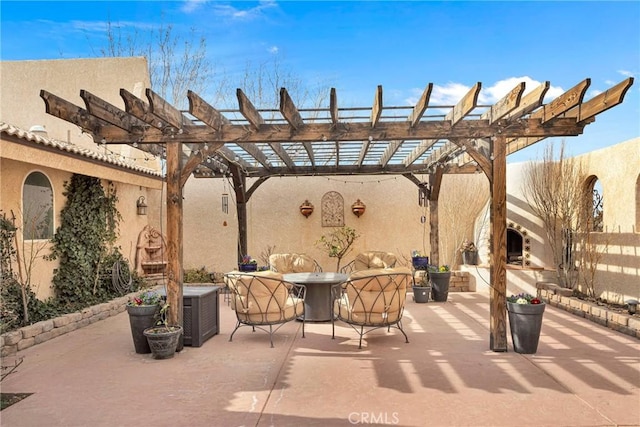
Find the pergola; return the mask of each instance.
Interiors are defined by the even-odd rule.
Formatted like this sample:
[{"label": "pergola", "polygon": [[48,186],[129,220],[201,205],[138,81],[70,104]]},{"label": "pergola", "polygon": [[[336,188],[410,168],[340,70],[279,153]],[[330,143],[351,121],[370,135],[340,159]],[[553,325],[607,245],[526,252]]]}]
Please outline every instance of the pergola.
[{"label": "pergola", "polygon": [[[444,173],[485,173],[490,184],[490,349],[498,352],[507,351],[506,305],[506,245],[507,223],[506,190],[506,159],[508,155],[546,138],[576,136],[601,113],[621,103],[634,80],[629,78],[587,101],[583,100],[591,79],[586,79],[548,103],[542,102],[551,83],[545,82],[524,95],[525,83],[520,83],[494,105],[477,105],[482,83],[477,82],[455,106],[429,105],[433,84],[428,84],[415,106],[383,106],[383,87],[377,86],[372,106],[360,108],[340,108],[335,89],[331,89],[328,108],[301,109],[296,106],[285,87],[281,89],[279,109],[258,110],[241,89],[237,90],[238,110],[216,109],[194,92],[188,91],[189,111],[180,111],[150,89],[146,90],[147,102],[123,89],[119,90],[125,105],[125,111],[84,90],[80,91],[86,110],[44,90],[40,94],[46,105],[46,112],[76,125],[93,136],[94,141],[106,144],[127,144],[166,158],[167,208],[167,299],[172,308],[169,322],[182,324],[183,228],[182,189],[189,176],[210,177],[232,176],[236,197],[240,232],[239,253],[246,248],[246,202],[259,185],[272,176],[366,175],[388,174],[405,176],[417,185],[422,195],[429,201],[431,257],[432,263],[438,264],[438,200],[440,186]],[[428,183],[421,182],[414,174],[428,174]],[[251,188],[246,188],[246,178],[257,178]]]}]

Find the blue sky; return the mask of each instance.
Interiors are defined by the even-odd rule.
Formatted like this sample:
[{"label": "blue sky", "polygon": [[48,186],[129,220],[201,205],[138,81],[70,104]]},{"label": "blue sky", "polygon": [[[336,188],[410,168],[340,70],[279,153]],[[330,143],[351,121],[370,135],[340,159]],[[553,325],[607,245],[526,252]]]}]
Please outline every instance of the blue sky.
[{"label": "blue sky", "polygon": [[[522,2],[340,1],[336,2],[270,1],[257,2],[181,1],[16,2],[3,0],[0,4],[1,34],[0,56],[2,60],[68,59],[100,56],[100,48],[105,46],[107,22],[118,26],[125,32],[137,28],[141,35],[162,24],[172,24],[174,33],[188,39],[190,29],[206,39],[209,61],[220,71],[232,76],[242,72],[247,63],[257,64],[274,59],[309,86],[336,87],[340,106],[371,106],[377,85],[384,86],[384,105],[413,105],[429,81],[435,84],[432,104],[455,104],[477,81],[483,84],[480,103],[491,104],[522,80],[530,90],[546,79],[551,82],[548,101],[587,78],[592,80],[585,101],[628,77],[636,79],[622,104],[598,116],[596,122],[587,126],[583,135],[566,139],[569,153],[578,154],[640,136],[640,28],[640,2]],[[511,162],[541,157],[542,143],[508,157]]]}]

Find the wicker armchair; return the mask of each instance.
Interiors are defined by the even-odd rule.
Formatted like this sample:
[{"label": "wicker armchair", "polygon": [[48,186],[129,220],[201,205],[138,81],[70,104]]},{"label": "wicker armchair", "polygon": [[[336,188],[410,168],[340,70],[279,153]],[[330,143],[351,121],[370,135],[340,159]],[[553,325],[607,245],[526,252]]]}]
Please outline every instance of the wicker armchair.
[{"label": "wicker armchair", "polygon": [[302,320],[302,337],[305,338],[304,303],[307,289],[303,286],[283,281],[281,274],[271,272],[249,273],[232,272],[225,275],[225,281],[231,293],[231,307],[236,313],[237,323],[229,339],[231,341],[236,331],[243,326],[251,326],[254,332],[257,328],[269,333],[271,347],[273,348],[273,334],[284,324],[298,318]]},{"label": "wicker armchair", "polygon": [[284,274],[293,273],[316,272],[322,272],[322,269],[318,262],[306,254],[288,253],[281,253],[279,254],[271,254],[269,257],[269,266],[272,271]]},{"label": "wicker armchair", "polygon": [[340,273],[349,274],[356,271],[360,271],[370,269],[391,268],[395,267],[397,259],[396,255],[390,252],[376,251],[369,251],[360,253],[350,262],[341,268]]},{"label": "wicker armchair", "polygon": [[335,338],[335,321],[340,320],[352,326],[360,337],[358,348],[362,348],[362,339],[365,334],[376,329],[386,327],[389,332],[391,327],[399,328],[408,344],[408,338],[402,327],[402,319],[406,298],[407,288],[412,279],[411,270],[407,267],[400,267],[391,269],[372,269],[353,273],[346,282],[334,288],[334,300],[332,318],[332,338]]}]

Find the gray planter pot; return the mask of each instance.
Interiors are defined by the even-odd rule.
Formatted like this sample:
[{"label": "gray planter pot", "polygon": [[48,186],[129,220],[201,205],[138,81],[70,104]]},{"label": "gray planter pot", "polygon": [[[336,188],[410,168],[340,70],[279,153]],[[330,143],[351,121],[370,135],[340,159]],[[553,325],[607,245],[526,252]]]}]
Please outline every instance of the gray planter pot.
[{"label": "gray planter pot", "polygon": [[512,340],[515,352],[523,354],[536,354],[540,335],[545,304],[519,304],[507,302],[508,317]]},{"label": "gray planter pot", "polygon": [[417,303],[427,303],[429,299],[429,295],[431,294],[432,288],[429,286],[413,286],[414,301]]},{"label": "gray planter pot", "polygon": [[167,327],[162,325],[145,329],[144,334],[148,341],[152,354],[155,359],[168,359],[173,357],[177,349],[180,337],[181,337],[183,329],[179,326],[173,326]]},{"label": "gray planter pot", "polygon": [[159,310],[159,305],[149,305],[133,306],[127,305],[126,308],[129,315],[130,327],[136,353],[141,354],[147,354],[151,352],[148,342],[144,334],[144,330],[155,325],[156,321],[155,317]]},{"label": "gray planter pot", "polygon": [[449,271],[447,272],[429,272],[429,278],[432,284],[432,288],[433,300],[437,302],[446,302],[448,298],[450,278],[452,273]]},{"label": "gray planter pot", "polygon": [[477,265],[478,263],[478,252],[476,251],[463,251],[462,254],[463,264],[468,265]]}]

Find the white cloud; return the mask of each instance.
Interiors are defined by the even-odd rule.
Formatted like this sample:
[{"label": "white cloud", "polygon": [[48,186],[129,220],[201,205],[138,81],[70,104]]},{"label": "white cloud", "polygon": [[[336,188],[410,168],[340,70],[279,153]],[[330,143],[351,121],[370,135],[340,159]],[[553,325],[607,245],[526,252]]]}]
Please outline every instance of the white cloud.
[{"label": "white cloud", "polygon": [[[495,103],[507,94],[521,82],[525,82],[525,89],[523,96],[534,90],[543,83],[526,76],[522,77],[512,77],[501,80],[488,87],[484,87],[481,91],[478,102],[486,105]],[[562,87],[550,85],[549,89],[545,96],[545,103],[553,99],[565,92],[565,91]]]},{"label": "white cloud", "polygon": [[[268,9],[277,7],[277,2],[270,0],[259,1],[258,6],[253,7],[243,10],[230,5],[216,4],[213,5],[213,10],[217,15],[233,19],[246,20],[252,20],[262,15],[263,11]],[[189,0],[192,1],[204,1],[202,0]]]},{"label": "white cloud", "polygon": [[199,9],[209,1],[206,0],[185,0],[182,7],[181,8],[182,11],[186,13],[191,13]]},{"label": "white cloud", "polygon": [[618,73],[626,77],[633,77],[639,74],[639,73],[626,70],[618,70]]},{"label": "white cloud", "polygon": [[272,54],[277,54],[279,52],[279,48],[276,46],[272,46],[268,48],[268,52]]},{"label": "white cloud", "polygon": [[[522,77],[511,77],[496,82],[490,86],[483,86],[478,97],[478,104],[483,105],[492,105],[498,101],[516,87],[521,82],[525,82],[525,90],[523,96],[540,86],[541,82],[533,79],[527,76]],[[471,90],[471,86],[468,86],[461,83],[451,82],[443,86],[434,84],[429,103],[431,105],[455,105]],[[551,85],[545,96],[544,102],[549,102],[565,92],[562,87]],[[410,105],[415,105],[423,92],[423,89],[411,88],[411,94],[405,101]]]}]

